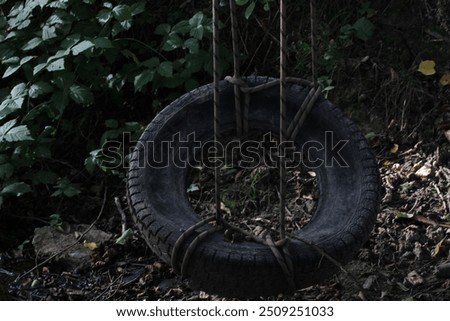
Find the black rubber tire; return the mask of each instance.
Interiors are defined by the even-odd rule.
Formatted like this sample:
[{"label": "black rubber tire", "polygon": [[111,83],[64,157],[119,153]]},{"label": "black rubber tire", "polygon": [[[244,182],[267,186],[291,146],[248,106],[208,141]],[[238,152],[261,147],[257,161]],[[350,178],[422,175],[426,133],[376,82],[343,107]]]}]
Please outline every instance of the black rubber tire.
[{"label": "black rubber tire", "polygon": [[[299,147],[304,142],[313,140],[324,144],[325,131],[333,132],[335,141],[349,140],[340,152],[349,166],[321,166],[316,169],[319,186],[320,196],[317,208],[310,222],[293,235],[315,244],[342,264],[349,261],[368,238],[374,224],[378,210],[380,191],[379,171],[373,154],[360,130],[335,106],[321,97],[308,116],[295,141]],[[154,168],[145,164],[150,156],[157,158],[163,155],[149,155],[149,150],[143,146],[147,142],[171,141],[174,132],[180,132],[182,138],[195,131],[197,139],[210,140],[213,135],[213,85],[205,85],[181,97],[165,108],[148,126],[142,135],[131,158],[127,184],[127,192],[133,216],[138,228],[151,249],[165,262],[169,263],[174,244],[183,232],[201,219],[191,206],[186,193],[187,176],[188,170],[171,165],[164,168]],[[223,233],[217,232],[200,243],[196,248],[189,262],[187,274],[192,286],[213,293],[237,298],[274,295],[288,291],[288,284],[275,257],[268,247],[255,242],[247,241],[232,243],[224,241]],[[286,245],[291,253],[295,269],[295,284],[299,289],[330,278],[339,268],[310,246],[292,238]],[[249,128],[263,132],[272,131],[278,134],[279,118],[279,94],[278,85],[252,95],[249,111]],[[232,85],[221,81],[221,127],[223,131],[232,131],[235,127],[234,94]],[[288,84],[287,97],[287,124],[291,120],[308,93],[309,89],[299,85]],[[269,81],[267,77],[252,77],[245,80],[250,87]],[[323,159],[332,156],[318,152]],[[189,241],[180,251],[184,253]]]}]

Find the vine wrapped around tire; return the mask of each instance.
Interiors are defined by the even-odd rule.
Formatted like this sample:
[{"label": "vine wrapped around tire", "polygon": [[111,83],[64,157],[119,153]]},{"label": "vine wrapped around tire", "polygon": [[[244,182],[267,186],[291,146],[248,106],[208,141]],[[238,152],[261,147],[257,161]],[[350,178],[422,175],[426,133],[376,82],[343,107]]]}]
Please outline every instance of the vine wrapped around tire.
[{"label": "vine wrapped around tire", "polygon": [[[327,100],[319,97],[294,140],[296,147],[304,146],[306,142],[319,143],[309,150],[311,159],[322,160],[315,168],[320,196],[316,209],[309,223],[299,230],[293,232],[284,246],[289,250],[294,268],[293,278],[296,288],[307,287],[332,276],[340,268],[322,254],[325,253],[340,263],[348,262],[368,238],[376,218],[379,200],[380,178],[375,158],[362,133],[339,109]],[[175,243],[185,231],[203,219],[193,210],[186,193],[189,166],[181,166],[172,160],[187,155],[189,148],[183,140],[194,132],[196,140],[204,143],[213,140],[213,85],[205,85],[181,97],[165,108],[148,126],[138,142],[131,159],[127,182],[127,192],[133,217],[141,234],[153,252],[170,265]],[[185,273],[193,287],[221,295],[237,297],[249,297],[273,295],[289,290],[289,285],[279,263],[268,246],[249,240],[231,243],[225,240],[223,232],[217,231],[203,239],[192,252]],[[276,86],[251,94],[248,116],[249,131],[262,133],[271,132],[277,137],[279,129],[279,91]],[[234,87],[223,80],[220,84],[220,116],[222,133],[235,133]],[[309,88],[295,84],[289,84],[287,90],[287,124],[291,122],[296,112],[308,94]],[[199,226],[179,248],[181,253],[185,253],[191,241],[207,228]],[[337,161],[336,152],[327,140],[331,132],[334,142],[343,141],[338,152],[344,163]],[[267,82],[270,78],[252,77],[243,79],[251,87]],[[177,270],[182,263],[181,259],[175,262]],[[169,141],[171,149],[161,148]],[[175,134],[181,139],[173,140]]]}]

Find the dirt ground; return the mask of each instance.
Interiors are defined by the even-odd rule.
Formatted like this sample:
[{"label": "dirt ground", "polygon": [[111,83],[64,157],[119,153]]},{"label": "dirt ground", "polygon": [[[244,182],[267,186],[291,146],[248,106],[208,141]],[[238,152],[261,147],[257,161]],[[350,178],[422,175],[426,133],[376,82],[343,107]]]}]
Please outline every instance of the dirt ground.
[{"label": "dirt ground", "polygon": [[[450,300],[450,276],[448,270],[444,276],[437,272],[439,266],[450,260],[449,186],[450,169],[444,159],[449,156],[449,142],[429,153],[425,153],[422,144],[417,144],[410,149],[402,151],[389,150],[386,157],[378,157],[385,191],[376,225],[369,240],[353,261],[346,265],[346,270],[321,284],[297,291],[294,295],[254,299],[273,300]],[[101,229],[111,233],[113,237],[93,251],[87,265],[72,267],[63,258],[59,263],[49,262],[24,275],[23,272],[32,269],[38,261],[31,260],[33,252],[13,250],[0,254],[0,268],[2,299],[35,300],[218,300],[225,299],[212,294],[191,290],[187,282],[182,280],[152,254],[138,235],[132,236],[124,246],[114,243],[120,235],[120,214],[110,205],[110,211],[103,214],[97,225]],[[314,205],[303,202],[302,206],[312,209]],[[307,200],[313,187],[304,192]],[[262,213],[260,219],[271,220]]]},{"label": "dirt ground", "polygon": [[[448,51],[450,39],[445,30],[449,21],[439,20],[441,27],[436,26],[437,9],[425,1],[419,12],[409,13],[401,10],[417,10],[414,6],[398,8],[390,6],[376,16],[377,31],[369,43],[355,45],[342,66],[338,66],[333,75],[335,86],[328,98],[336,103],[361,127],[376,155],[384,189],[378,217],[369,240],[345,269],[331,279],[289,295],[266,298],[253,298],[260,300],[450,300],[450,268],[446,264],[450,262],[450,86],[439,84],[439,77],[450,70]],[[58,206],[69,213],[63,222],[53,222],[54,227],[75,236],[75,225],[95,223],[96,229],[107,234],[106,240],[98,243],[80,245],[85,237],[82,230],[77,232],[81,240],[75,242],[89,257],[81,265],[67,258],[46,262],[31,244],[35,232],[29,228],[22,227],[16,216],[2,217],[0,232],[8,237],[9,244],[0,246],[0,300],[224,300],[225,298],[192,289],[152,253],[137,233],[123,235],[123,217],[115,204],[114,197],[118,197],[127,214],[123,182],[105,182],[87,195]],[[271,175],[263,171],[243,173],[242,179],[249,177],[247,188],[237,195],[240,203],[233,203],[234,195],[224,202],[224,208],[232,214],[258,211],[257,220],[244,222],[255,229],[262,222],[270,221],[277,191],[261,188],[269,184]],[[313,174],[300,171],[295,174],[297,180],[291,182],[291,191],[296,190],[298,181],[303,188],[301,193],[290,197],[288,205],[293,213],[302,212],[304,221],[292,221],[291,229],[308,221],[308,215],[313,213],[316,194]],[[208,185],[201,185],[191,196],[193,205],[200,212],[208,209],[208,198],[199,194]],[[417,72],[419,62],[426,59],[437,61],[437,75],[425,76]],[[250,184],[255,175],[260,179],[260,185]],[[49,225],[48,222],[34,222],[35,226]],[[256,197],[261,200],[257,205],[252,200]],[[129,221],[126,227],[134,228]],[[117,244],[119,238],[125,244]]]}]

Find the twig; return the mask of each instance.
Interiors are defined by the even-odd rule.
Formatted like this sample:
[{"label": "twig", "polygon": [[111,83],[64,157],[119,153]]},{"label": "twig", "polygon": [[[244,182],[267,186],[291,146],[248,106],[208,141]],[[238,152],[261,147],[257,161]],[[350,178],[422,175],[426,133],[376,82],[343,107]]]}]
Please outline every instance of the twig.
[{"label": "twig", "polygon": [[127,229],[127,218],[125,213],[121,205],[120,201],[118,197],[115,197],[114,200],[116,206],[119,213],[120,213],[121,217],[122,235]]},{"label": "twig", "polygon": [[93,301],[98,301],[104,295],[109,292],[113,292],[113,294],[110,294],[107,300],[111,298],[118,290],[121,286],[122,285],[122,281],[119,285],[114,291],[113,287],[115,284],[116,283],[123,280],[123,275],[121,275],[111,281],[110,282],[107,288],[94,298]]},{"label": "twig", "polygon": [[40,267],[54,259],[56,257],[60,255],[71,248],[79,244],[78,240],[83,238],[93,227],[98,221],[103,213],[107,198],[107,188],[105,187],[103,202],[100,210],[99,213],[96,218],[92,223],[79,237],[76,241],[71,244],[70,244],[61,250],[40,263],[28,271],[23,274],[18,276],[15,281],[16,282],[17,282],[22,278],[28,275],[39,268]]}]

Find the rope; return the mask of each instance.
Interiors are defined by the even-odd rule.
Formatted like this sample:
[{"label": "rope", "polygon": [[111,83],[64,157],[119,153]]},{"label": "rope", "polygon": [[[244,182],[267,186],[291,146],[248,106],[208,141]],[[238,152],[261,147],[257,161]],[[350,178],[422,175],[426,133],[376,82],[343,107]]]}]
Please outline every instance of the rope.
[{"label": "rope", "polygon": [[280,136],[280,148],[279,152],[280,160],[279,166],[280,166],[280,207],[280,215],[279,219],[280,227],[280,238],[285,239],[285,203],[286,181],[285,177],[286,173],[285,162],[284,143],[286,139],[286,56],[286,8],[284,0],[280,0]]},{"label": "rope", "polygon": [[[233,53],[234,79],[240,79],[240,65],[239,52],[238,25],[236,9],[236,5],[234,0],[230,0],[231,25],[232,33],[232,45]],[[239,84],[235,82],[234,87],[235,109],[237,129],[237,136],[242,138],[242,116],[240,98],[240,91]]]},{"label": "rope", "polygon": [[[214,102],[214,143],[216,154],[219,150],[220,132],[220,121],[219,117],[220,109],[220,99],[219,82],[220,78],[219,69],[220,65],[219,38],[219,8],[220,10],[219,0],[213,0],[213,72],[214,94],[213,98]],[[220,218],[220,182],[219,184],[220,176],[220,167],[215,165],[215,196],[216,218],[219,222]]]},{"label": "rope", "polygon": [[[310,0],[311,16],[312,75],[313,82],[303,79],[286,77],[286,46],[286,8],[284,0],[280,0],[280,79],[275,79],[263,84],[251,87],[240,78],[239,65],[239,52],[238,27],[235,0],[230,0],[230,5],[233,45],[234,76],[225,76],[225,80],[234,85],[236,122],[237,126],[236,130],[238,137],[248,133],[248,114],[251,94],[278,85],[280,93],[280,145],[282,149],[287,139],[293,140],[296,136],[312,107],[320,95],[321,89],[317,80],[315,35],[316,31],[316,0]],[[280,149],[280,160],[280,240],[275,243],[268,232],[264,239],[255,236],[245,231],[242,232],[257,241],[269,246],[277,261],[284,275],[291,290],[295,290],[294,266],[288,249],[285,245],[287,241],[285,229],[285,210],[286,174],[284,150]],[[222,220],[220,213],[220,167],[215,165],[215,197],[216,215],[194,224],[181,234],[175,243],[171,255],[171,264],[175,271],[181,247],[193,234],[197,233],[197,229],[215,220],[222,225],[217,225],[200,233],[191,240],[185,251],[181,264],[181,275],[185,276],[189,262],[197,246],[206,238],[228,224]],[[219,83],[220,79],[219,26],[219,0],[213,0],[212,14],[213,18],[213,84],[214,90],[213,94],[214,114],[214,145],[217,153],[219,151],[220,133],[220,90]],[[288,81],[312,87],[288,128],[286,128],[286,89]],[[240,97],[241,90],[245,95],[244,112],[242,116]]]},{"label": "rope", "polygon": [[288,129],[287,134],[290,140],[294,141],[297,135],[299,130],[303,124],[307,116],[316,102],[322,91],[322,88],[319,84],[318,87],[311,88],[307,96],[291,122]]},{"label": "rope", "polygon": [[[193,225],[181,234],[175,243],[172,251],[171,258],[171,265],[177,273],[178,273],[177,267],[176,269],[180,249],[181,249],[182,244],[184,244],[189,237],[193,235],[196,231],[196,229],[207,224],[216,219],[213,217],[209,217]],[[186,255],[184,255],[185,259]]]},{"label": "rope", "polygon": [[209,230],[207,230],[199,234],[189,245],[184,255],[181,267],[181,276],[186,276],[186,272],[189,261],[195,249],[198,245],[203,240],[208,236],[220,230],[221,229],[220,225],[215,227]]},{"label": "rope", "polygon": [[283,246],[283,253],[288,253],[287,255],[283,255],[273,241],[270,235],[271,234],[267,234],[265,240],[266,245],[268,245],[275,257],[282,270],[287,282],[290,289],[295,291],[296,287],[294,276],[294,272],[292,260],[286,246]]}]

